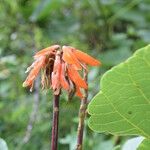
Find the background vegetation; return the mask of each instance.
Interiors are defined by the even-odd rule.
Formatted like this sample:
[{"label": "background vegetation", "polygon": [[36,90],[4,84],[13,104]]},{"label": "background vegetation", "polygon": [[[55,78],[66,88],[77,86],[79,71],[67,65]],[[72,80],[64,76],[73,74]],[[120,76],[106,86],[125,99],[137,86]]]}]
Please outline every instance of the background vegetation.
[{"label": "background vegetation", "polygon": [[[12,0],[1,0],[0,3],[0,137],[6,141],[10,150],[48,150],[50,146],[50,130],[52,115],[52,95],[50,91],[41,91],[38,79],[37,81],[35,89],[31,94],[28,89],[22,88],[22,84],[26,76],[25,71],[27,67],[33,61],[32,57],[36,51],[54,44],[69,45],[79,48],[102,61],[103,66],[99,68],[90,68],[89,79],[89,100],[96,94],[99,89],[99,80],[103,73],[115,65],[126,59],[132,54],[134,50],[142,47],[148,44],[150,40],[150,0],[144,0],[86,0],[82,1],[66,0]],[[80,101],[76,97],[70,102],[66,101],[66,95],[63,93],[61,101],[60,126],[59,133],[60,137],[59,142],[59,149],[64,150],[73,150],[73,148],[76,143],[76,134],[78,119],[78,109]],[[127,138],[119,137],[115,137],[110,135],[93,133],[86,125],[85,132],[84,148],[88,150],[111,150],[114,146],[125,142]],[[27,126],[29,131],[31,128],[31,123],[33,128],[30,135],[27,131]]]}]

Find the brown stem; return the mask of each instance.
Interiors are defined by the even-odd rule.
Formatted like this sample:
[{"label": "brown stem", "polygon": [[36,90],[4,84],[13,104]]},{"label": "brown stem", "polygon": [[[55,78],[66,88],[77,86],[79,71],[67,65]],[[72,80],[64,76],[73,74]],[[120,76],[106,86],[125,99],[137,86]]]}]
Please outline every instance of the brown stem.
[{"label": "brown stem", "polygon": [[58,131],[59,117],[59,99],[60,95],[54,95],[53,104],[53,114],[52,129],[51,144],[51,150],[57,150],[57,146],[58,136]]},{"label": "brown stem", "polygon": [[[84,97],[81,101],[79,112],[79,121],[77,135],[77,143],[76,150],[82,150],[83,144],[82,145],[83,141],[83,137],[84,125],[84,121],[86,117],[87,102],[88,93],[88,89],[86,89],[85,91],[84,89],[85,95]],[[87,83],[87,70],[84,70],[84,79]]]}]

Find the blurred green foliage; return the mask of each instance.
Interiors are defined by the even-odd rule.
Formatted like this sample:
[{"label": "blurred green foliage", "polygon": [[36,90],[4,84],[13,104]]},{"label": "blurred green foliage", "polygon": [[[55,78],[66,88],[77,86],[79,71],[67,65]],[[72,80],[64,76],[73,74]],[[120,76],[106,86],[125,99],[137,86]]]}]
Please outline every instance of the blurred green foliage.
[{"label": "blurred green foliage", "polygon": [[[36,89],[31,94],[28,89],[22,88],[22,84],[26,76],[25,71],[27,66],[31,64],[33,54],[37,51],[53,44],[70,45],[78,48],[101,60],[103,64],[101,68],[90,68],[89,79],[89,100],[98,92],[98,83],[102,74],[107,70],[129,57],[133,51],[148,44],[150,40],[150,0],[86,0],[82,1],[66,0],[10,0],[1,0],[0,3],[0,137],[6,141],[10,150],[48,150],[50,146],[50,131],[52,115],[52,95],[50,91],[41,91],[37,85]],[[67,102],[65,93],[63,93],[61,101],[60,125],[59,134],[60,138],[59,143],[59,149],[64,150],[73,150],[74,145],[76,142],[77,119],[79,103],[78,98],[74,98],[71,102]],[[85,132],[84,149],[91,150],[111,150],[114,145],[124,142],[125,138],[115,137],[108,135],[97,134],[92,132],[86,125]],[[26,144],[23,140],[25,136],[27,126],[32,112],[36,97],[39,92],[38,112],[37,110],[30,139]]]}]

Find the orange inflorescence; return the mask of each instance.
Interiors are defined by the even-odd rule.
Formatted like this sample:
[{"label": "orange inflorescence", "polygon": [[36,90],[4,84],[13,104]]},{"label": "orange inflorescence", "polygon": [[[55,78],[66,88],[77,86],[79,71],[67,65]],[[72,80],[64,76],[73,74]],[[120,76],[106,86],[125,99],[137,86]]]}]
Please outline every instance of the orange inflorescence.
[{"label": "orange inflorescence", "polygon": [[61,89],[63,89],[67,91],[69,96],[73,95],[75,92],[78,97],[83,98],[82,89],[87,89],[88,87],[87,83],[86,82],[82,77],[78,71],[87,70],[86,65],[97,66],[101,64],[100,62],[87,54],[75,48],[68,46],[63,46],[61,51],[61,49],[59,45],[54,45],[52,46],[44,49],[36,53],[34,56],[35,61],[33,63],[30,67],[28,67],[26,72],[30,71],[30,72],[23,84],[24,88],[28,86],[32,90],[34,82],[40,71],[41,69],[43,73],[41,83],[43,88],[48,88],[48,87],[53,89],[55,95],[59,94]]}]

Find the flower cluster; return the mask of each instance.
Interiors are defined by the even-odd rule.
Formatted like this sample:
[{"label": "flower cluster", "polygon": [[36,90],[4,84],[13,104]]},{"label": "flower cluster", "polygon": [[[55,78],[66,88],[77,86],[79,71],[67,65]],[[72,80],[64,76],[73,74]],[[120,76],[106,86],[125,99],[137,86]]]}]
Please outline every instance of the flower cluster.
[{"label": "flower cluster", "polygon": [[75,93],[78,97],[83,98],[82,89],[87,89],[88,87],[87,83],[86,82],[79,73],[83,70],[87,70],[86,64],[87,65],[96,66],[100,65],[100,62],[87,54],[75,48],[68,46],[63,46],[62,48],[58,45],[54,45],[50,47],[48,47],[36,53],[34,57],[35,60],[30,67],[28,67],[26,72],[30,72],[23,84],[24,87],[30,87],[31,92],[34,84],[34,82],[40,71],[41,69],[42,73],[42,78],[41,80],[42,88],[52,88],[54,92],[55,95],[58,95],[62,89],[66,90],[68,93],[68,95],[71,95]]}]

